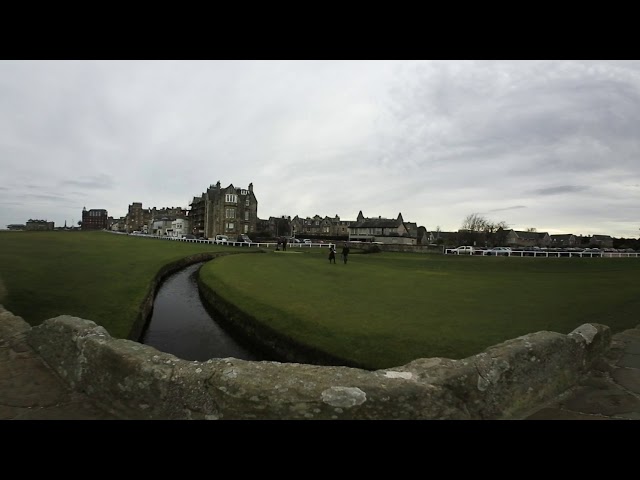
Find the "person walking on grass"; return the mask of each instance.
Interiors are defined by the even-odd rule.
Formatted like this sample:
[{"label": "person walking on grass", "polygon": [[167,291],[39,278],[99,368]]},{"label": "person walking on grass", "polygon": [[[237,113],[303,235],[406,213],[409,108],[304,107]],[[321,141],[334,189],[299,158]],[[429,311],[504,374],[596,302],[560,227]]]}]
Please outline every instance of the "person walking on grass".
[{"label": "person walking on grass", "polygon": [[329,263],[336,263],[335,257],[336,249],[335,251],[335,247],[332,243],[329,248]]},{"label": "person walking on grass", "polygon": [[347,243],[344,243],[342,251],[342,255],[344,263],[345,264],[347,264],[347,259],[350,249]]}]

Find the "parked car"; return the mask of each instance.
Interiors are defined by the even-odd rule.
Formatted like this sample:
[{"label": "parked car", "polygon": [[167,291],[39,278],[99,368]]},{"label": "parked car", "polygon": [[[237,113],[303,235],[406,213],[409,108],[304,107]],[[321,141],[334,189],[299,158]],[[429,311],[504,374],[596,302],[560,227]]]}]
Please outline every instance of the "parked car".
[{"label": "parked car", "polygon": [[457,255],[464,254],[466,254],[473,255],[476,250],[476,248],[472,246],[459,246],[459,247],[449,250],[449,253]]},{"label": "parked car", "polygon": [[312,240],[310,239],[304,239],[303,238],[302,243],[306,243],[308,244],[312,243]]},{"label": "parked car", "polygon": [[253,241],[245,234],[241,234],[239,235],[238,236],[236,242],[249,243],[253,243]]},{"label": "parked car", "polygon": [[219,244],[227,244],[229,241],[228,236],[224,235],[216,235],[214,239],[214,243]]},{"label": "parked car", "polygon": [[485,255],[492,256],[501,256],[499,255],[509,256],[511,253],[511,248],[509,247],[495,247],[491,249],[486,251]]}]

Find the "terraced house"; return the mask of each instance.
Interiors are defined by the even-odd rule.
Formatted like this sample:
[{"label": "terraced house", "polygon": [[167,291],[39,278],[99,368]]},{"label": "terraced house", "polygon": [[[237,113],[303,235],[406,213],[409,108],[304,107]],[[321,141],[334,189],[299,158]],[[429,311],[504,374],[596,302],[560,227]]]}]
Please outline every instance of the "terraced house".
[{"label": "terraced house", "polygon": [[[380,216],[376,218],[365,218],[361,210],[356,221],[351,224],[348,228],[350,241],[378,242],[392,244],[398,244],[415,245],[423,242],[418,242],[418,228],[417,223],[404,221],[401,213],[394,219],[384,218]],[[426,235],[426,228],[423,233]]]},{"label": "terraced house", "polygon": [[510,229],[512,230],[506,230],[506,241],[507,245],[516,247],[525,246],[532,246],[545,247],[549,246],[551,242],[551,238],[547,232],[537,232],[517,231]]},{"label": "terraced house", "polygon": [[550,235],[550,242],[549,246],[557,248],[568,248],[575,247],[579,245],[579,240],[575,235],[571,234],[557,234],[555,235]]},{"label": "terraced house", "polygon": [[337,213],[334,218],[329,216],[321,217],[317,215],[310,217],[303,218],[296,215],[290,222],[292,231],[297,236],[328,236],[339,237],[348,235],[348,226],[354,222],[341,220]]}]

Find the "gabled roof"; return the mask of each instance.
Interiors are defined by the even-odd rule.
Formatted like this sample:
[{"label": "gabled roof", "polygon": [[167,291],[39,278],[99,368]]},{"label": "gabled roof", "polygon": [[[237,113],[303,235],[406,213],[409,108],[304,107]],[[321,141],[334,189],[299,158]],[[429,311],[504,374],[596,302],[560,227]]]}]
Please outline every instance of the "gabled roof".
[{"label": "gabled roof", "polygon": [[612,238],[611,236],[607,235],[592,235],[592,238],[596,240],[611,240]]},{"label": "gabled roof", "polygon": [[545,236],[549,234],[546,232],[533,232],[519,231],[511,230],[516,236],[522,239],[531,240],[537,240],[544,237]]},{"label": "gabled roof", "polygon": [[400,212],[396,219],[391,219],[379,217],[377,218],[365,218],[362,213],[361,210],[355,223],[350,225],[350,228],[397,228],[402,225],[407,229],[406,225],[403,225],[404,221]]},{"label": "gabled roof", "polygon": [[360,222],[350,225],[350,228],[396,228],[402,223],[395,219],[378,218],[374,218],[370,219],[368,218]]}]

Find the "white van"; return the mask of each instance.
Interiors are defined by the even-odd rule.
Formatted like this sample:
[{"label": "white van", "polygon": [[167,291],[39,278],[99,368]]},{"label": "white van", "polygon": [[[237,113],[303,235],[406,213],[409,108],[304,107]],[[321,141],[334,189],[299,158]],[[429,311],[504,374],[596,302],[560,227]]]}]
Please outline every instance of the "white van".
[{"label": "white van", "polygon": [[476,248],[472,246],[459,246],[459,247],[449,250],[449,253],[458,255],[462,254],[466,254],[473,255],[476,250]]}]

